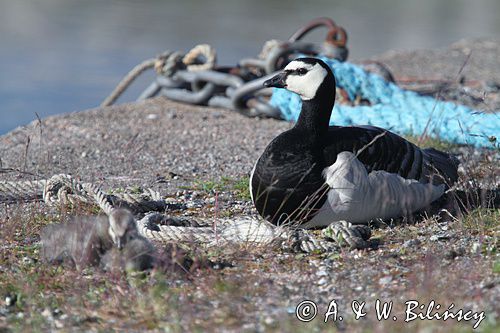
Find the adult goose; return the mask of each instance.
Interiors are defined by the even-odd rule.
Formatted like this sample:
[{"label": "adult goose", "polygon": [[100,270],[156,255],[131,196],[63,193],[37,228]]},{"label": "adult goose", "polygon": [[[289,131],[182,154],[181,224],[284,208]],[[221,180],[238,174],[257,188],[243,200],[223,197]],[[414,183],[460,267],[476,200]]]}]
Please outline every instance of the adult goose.
[{"label": "adult goose", "polygon": [[458,179],[458,162],[454,157],[434,149],[421,149],[399,136],[386,130],[371,126],[354,126],[350,127],[328,126],[335,99],[335,79],[331,70],[323,61],[313,58],[300,58],[291,62],[278,74],[264,83],[266,87],[284,88],[299,95],[302,100],[302,108],[298,121],[291,129],[282,133],[271,141],[254,166],[250,179],[250,190],[253,201],[260,215],[274,224],[295,222],[304,227],[319,227],[343,220],[353,223],[368,223],[371,219],[399,217],[422,209],[443,195],[447,187]]}]

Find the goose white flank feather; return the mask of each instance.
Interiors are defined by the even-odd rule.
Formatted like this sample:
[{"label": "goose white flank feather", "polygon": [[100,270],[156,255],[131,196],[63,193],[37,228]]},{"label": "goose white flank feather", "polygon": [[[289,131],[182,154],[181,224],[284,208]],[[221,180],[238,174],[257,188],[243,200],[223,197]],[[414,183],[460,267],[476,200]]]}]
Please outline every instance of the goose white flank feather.
[{"label": "goose white flank feather", "polygon": [[326,226],[334,221],[348,220],[352,223],[363,223],[370,220],[375,216],[382,219],[398,217],[424,208],[431,202],[439,198],[444,192],[445,187],[443,183],[437,186],[430,183],[423,184],[415,180],[405,179],[398,175],[389,173],[385,171],[374,171],[368,174],[363,164],[351,152],[341,152],[337,157],[337,161],[331,166],[324,170],[325,179],[330,188],[327,199],[319,211],[304,227]]}]

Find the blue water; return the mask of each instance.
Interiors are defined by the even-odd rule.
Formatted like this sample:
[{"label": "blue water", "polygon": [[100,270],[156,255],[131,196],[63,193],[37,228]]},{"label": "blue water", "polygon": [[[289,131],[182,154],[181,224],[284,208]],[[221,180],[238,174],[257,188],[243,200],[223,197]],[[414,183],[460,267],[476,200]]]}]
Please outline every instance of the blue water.
[{"label": "blue water", "polygon": [[[139,62],[166,49],[186,51],[197,43],[209,43],[217,49],[219,64],[235,64],[238,59],[257,54],[265,41],[272,38],[285,39],[304,23],[317,16],[328,16],[347,29],[349,39],[350,59],[366,58],[390,49],[430,48],[444,46],[464,37],[500,37],[500,0],[432,0],[410,1],[389,0],[371,1],[354,0],[346,1],[333,0],[315,1],[296,0],[280,1],[231,1],[93,0],[0,0],[0,134],[36,119],[36,114],[42,117],[52,114],[81,110],[98,106],[126,72]],[[152,78],[152,72],[136,83],[119,101],[133,101]],[[313,37],[320,38],[323,34],[317,33]]]}]

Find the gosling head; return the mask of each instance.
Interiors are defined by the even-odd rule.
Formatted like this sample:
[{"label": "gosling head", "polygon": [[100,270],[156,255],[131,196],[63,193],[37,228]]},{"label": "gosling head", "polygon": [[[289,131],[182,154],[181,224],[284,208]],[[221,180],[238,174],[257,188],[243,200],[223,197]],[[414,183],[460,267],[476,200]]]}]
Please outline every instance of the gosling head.
[{"label": "gosling head", "polygon": [[136,222],[132,214],[128,210],[124,209],[116,209],[111,212],[109,219],[109,227],[108,232],[114,244],[120,249],[129,241],[138,237],[138,232]]},{"label": "gosling head", "polygon": [[314,58],[298,58],[298,59],[291,61],[279,74],[264,82],[264,87],[271,87],[284,88],[298,94],[302,100],[310,100],[314,98],[322,84],[328,80],[332,80],[334,84],[333,75],[329,67],[322,60]]}]

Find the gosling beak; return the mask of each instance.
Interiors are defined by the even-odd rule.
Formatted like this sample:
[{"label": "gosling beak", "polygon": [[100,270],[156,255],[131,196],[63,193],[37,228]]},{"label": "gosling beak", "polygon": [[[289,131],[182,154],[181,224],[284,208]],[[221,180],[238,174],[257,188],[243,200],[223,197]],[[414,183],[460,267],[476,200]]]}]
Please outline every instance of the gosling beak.
[{"label": "gosling beak", "polygon": [[118,238],[116,245],[119,250],[121,250],[123,247],[122,241],[119,239]]},{"label": "gosling beak", "polygon": [[282,72],[267,80],[263,83],[264,87],[269,87],[284,88],[287,86],[285,81],[286,79],[286,73],[284,72]]}]

